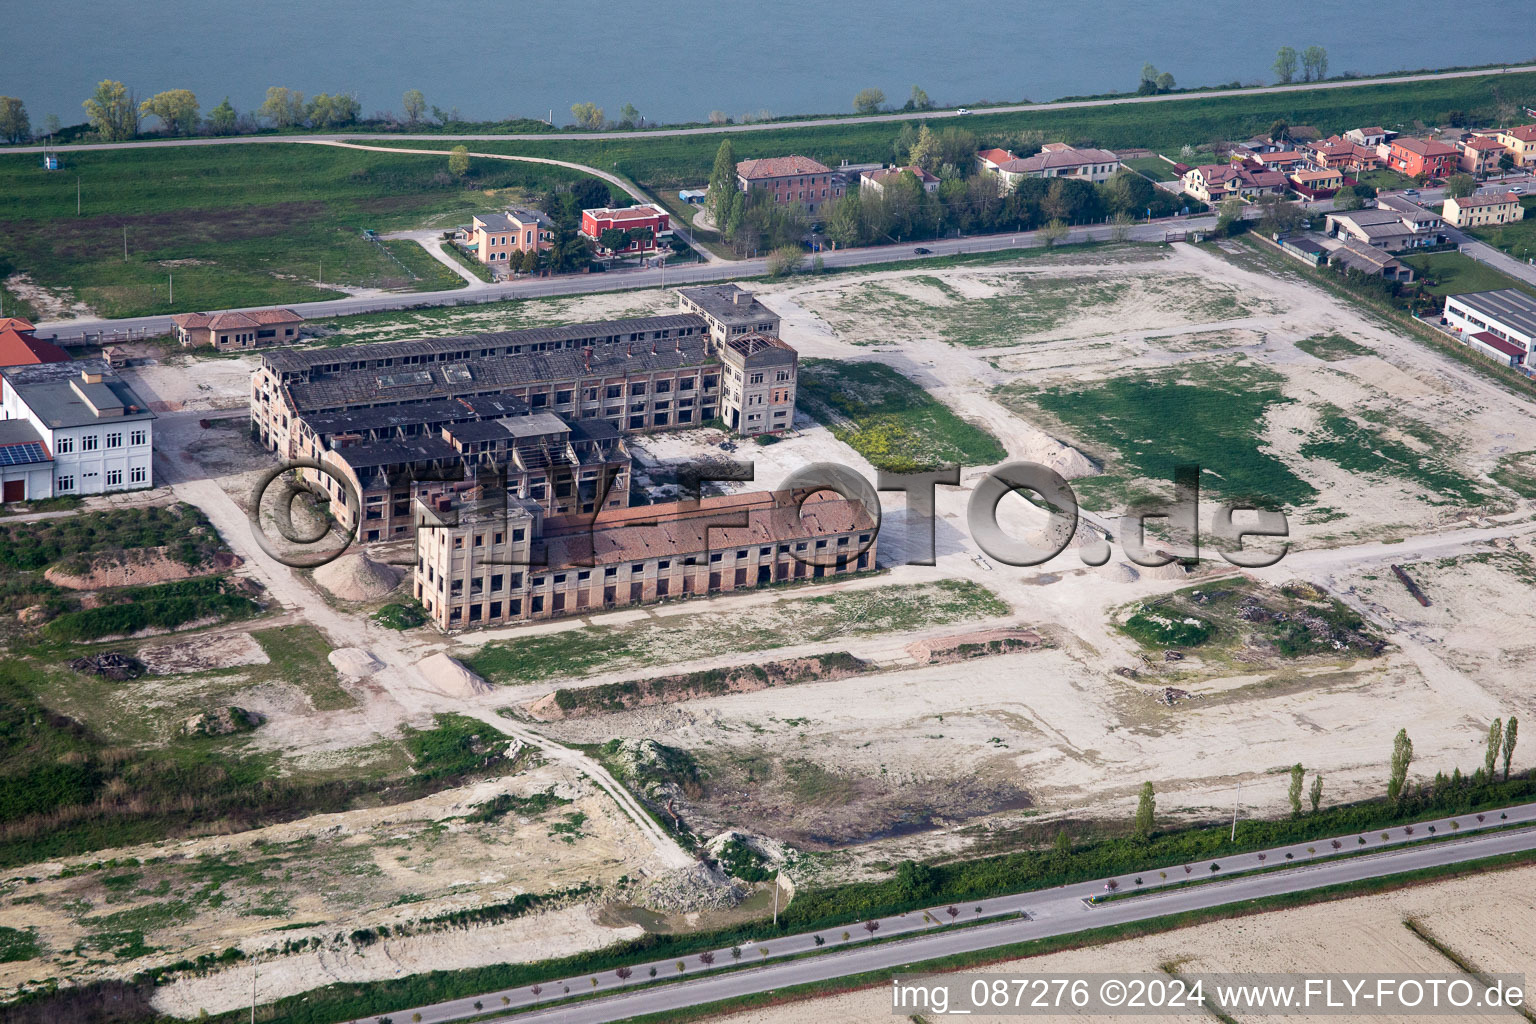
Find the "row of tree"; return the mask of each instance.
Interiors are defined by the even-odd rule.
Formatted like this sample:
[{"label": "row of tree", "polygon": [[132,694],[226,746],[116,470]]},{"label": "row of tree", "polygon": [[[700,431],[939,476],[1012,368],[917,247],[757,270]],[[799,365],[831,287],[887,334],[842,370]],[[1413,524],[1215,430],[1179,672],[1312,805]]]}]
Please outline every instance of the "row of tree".
[{"label": "row of tree", "polygon": [[608,128],[630,129],[644,127],[646,123],[644,118],[633,104],[627,102],[621,110],[619,117],[615,122],[606,119],[604,109],[590,102],[572,104],[570,109],[574,123],[580,127],[593,130]]},{"label": "row of tree", "polygon": [[1288,84],[1295,81],[1299,65],[1303,82],[1320,81],[1326,78],[1329,64],[1327,50],[1323,47],[1314,45],[1308,47],[1299,54],[1292,46],[1281,46],[1272,67],[1278,82]]}]

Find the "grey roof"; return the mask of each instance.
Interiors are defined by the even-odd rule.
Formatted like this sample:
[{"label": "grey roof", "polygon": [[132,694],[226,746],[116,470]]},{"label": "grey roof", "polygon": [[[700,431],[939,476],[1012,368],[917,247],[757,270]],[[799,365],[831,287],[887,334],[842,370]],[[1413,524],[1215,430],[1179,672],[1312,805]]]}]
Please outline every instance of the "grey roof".
[{"label": "grey roof", "polygon": [[361,369],[319,374],[286,385],[296,413],[306,415],[315,410],[333,410],[379,403],[399,405],[446,398],[493,394],[520,387],[595,378],[718,365],[708,351],[705,333],[654,343],[657,351],[651,352],[652,341],[596,346],[589,363],[580,350],[566,349],[460,359],[452,362],[418,364],[383,374]]},{"label": "grey roof", "polygon": [[522,399],[506,395],[484,396],[477,395],[414,403],[409,405],[375,406],[329,412],[319,412],[306,415],[303,422],[318,435],[327,436],[342,433],[395,429],[420,425],[432,430],[446,425],[496,419],[525,412],[528,406]]},{"label": "grey roof", "polygon": [[0,448],[9,449],[0,459],[0,466],[46,463],[51,460],[41,436],[29,421],[17,419],[0,420]]},{"label": "grey roof", "polygon": [[551,434],[568,433],[569,427],[561,417],[546,411],[542,411],[498,421],[510,436],[517,437],[537,436]]},{"label": "grey roof", "polygon": [[[679,293],[720,322],[729,324],[760,321],[766,318],[778,319],[778,316],[760,302],[748,291],[733,284],[709,285],[679,289]],[[739,293],[751,296],[750,302],[740,303],[733,300]]]},{"label": "grey roof", "polygon": [[357,362],[366,368],[381,368],[387,360],[398,360],[413,356],[434,355],[439,362],[482,355],[502,355],[515,354],[535,345],[575,348],[585,344],[598,345],[628,342],[630,335],[643,335],[635,342],[650,340],[651,333],[689,328],[702,329],[708,326],[695,314],[680,313],[661,316],[439,338],[379,343],[331,348],[270,350],[262,354],[262,363],[277,373],[305,372],[314,368]]},{"label": "grey roof", "polygon": [[1448,296],[1448,301],[1453,300],[1476,312],[1536,338],[1536,299],[1516,289],[1501,289],[1497,290]]},{"label": "grey roof", "polygon": [[[155,419],[142,400],[100,359],[73,362],[29,365],[7,368],[1,371],[10,387],[37,418],[52,429]],[[100,416],[82,396],[82,392],[98,407],[110,406],[123,408],[123,414]],[[101,383],[86,383],[81,375],[87,371],[102,375]]]},{"label": "grey roof", "polygon": [[403,441],[391,440],[369,441],[337,449],[331,453],[355,469],[361,469],[400,464],[441,460],[459,461],[463,457],[452,445],[438,437],[424,437]]},{"label": "grey roof", "polygon": [[1359,269],[1366,268],[1378,272],[1392,266],[1401,266],[1400,261],[1382,249],[1371,246],[1354,239],[1342,239],[1339,247],[1334,250],[1332,258],[1344,263],[1348,267]]}]

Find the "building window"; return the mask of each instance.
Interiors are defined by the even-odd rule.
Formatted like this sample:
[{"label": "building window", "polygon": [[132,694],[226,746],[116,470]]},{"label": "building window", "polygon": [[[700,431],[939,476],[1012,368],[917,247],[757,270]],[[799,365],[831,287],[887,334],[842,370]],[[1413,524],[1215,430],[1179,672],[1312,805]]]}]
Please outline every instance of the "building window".
[{"label": "building window", "polygon": [[129,478],[131,483],[146,483],[147,475],[145,467],[132,467],[129,472]]},{"label": "building window", "polygon": [[108,470],[105,475],[106,486],[121,486],[123,478],[121,470]]},{"label": "building window", "polygon": [[56,439],[56,454],[69,454],[74,452],[74,438],[65,436],[61,436]]},{"label": "building window", "polygon": [[82,451],[93,451],[97,450],[99,442],[98,435],[91,434],[82,436],[81,441],[81,445]]},{"label": "building window", "polygon": [[105,447],[109,449],[113,449],[122,447],[123,436],[121,432],[110,432],[105,435],[106,442]]},{"label": "building window", "polygon": [[70,476],[61,476],[56,479],[56,488],[60,491],[73,491],[75,487],[75,482],[74,478],[71,474]]}]

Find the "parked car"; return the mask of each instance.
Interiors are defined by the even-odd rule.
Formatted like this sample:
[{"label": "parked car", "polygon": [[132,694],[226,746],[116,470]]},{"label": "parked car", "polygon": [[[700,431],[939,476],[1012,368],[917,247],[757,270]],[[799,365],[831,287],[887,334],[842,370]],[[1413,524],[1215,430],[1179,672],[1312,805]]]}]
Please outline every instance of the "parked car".
[{"label": "parked car", "polygon": [[1409,188],[1403,190],[1402,194],[1405,196],[1417,196],[1420,194],[1417,189]]},{"label": "parked car", "polygon": [[914,250],[914,254],[919,255],[927,255],[931,254],[932,250],[924,247],[916,247]]},{"label": "parked car", "polygon": [[1517,186],[1510,186],[1507,190],[1508,192],[1516,194],[1522,194],[1526,191],[1524,186],[1515,185]]},{"label": "parked car", "polygon": [[954,112],[958,115],[968,115],[972,111],[967,108],[959,108]]}]

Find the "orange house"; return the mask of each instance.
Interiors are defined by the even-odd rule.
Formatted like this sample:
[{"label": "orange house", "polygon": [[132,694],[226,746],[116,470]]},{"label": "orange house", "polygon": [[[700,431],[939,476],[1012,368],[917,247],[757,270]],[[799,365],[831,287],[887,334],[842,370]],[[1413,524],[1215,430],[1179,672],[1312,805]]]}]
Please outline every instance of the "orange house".
[{"label": "orange house", "polygon": [[1459,151],[1454,147],[1430,140],[1408,137],[1402,137],[1391,141],[1388,156],[1388,167],[1410,177],[1444,178],[1456,170],[1460,156]]}]

